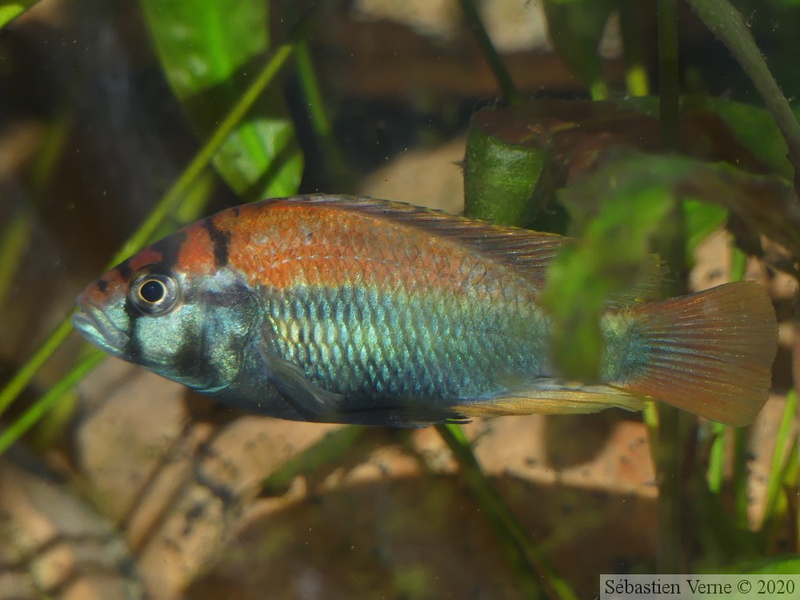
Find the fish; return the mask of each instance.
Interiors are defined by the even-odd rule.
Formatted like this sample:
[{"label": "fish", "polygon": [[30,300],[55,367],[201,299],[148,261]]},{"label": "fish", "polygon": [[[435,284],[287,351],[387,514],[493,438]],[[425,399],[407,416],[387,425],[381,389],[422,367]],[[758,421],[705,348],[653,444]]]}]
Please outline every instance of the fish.
[{"label": "fish", "polygon": [[610,297],[600,321],[603,349],[599,381],[575,382],[561,377],[549,354],[554,327],[541,301],[549,264],[570,239],[559,235],[490,224],[398,202],[340,195],[310,195],[266,200],[230,208],[188,226],[139,251],[88,285],[78,298],[72,325],[99,348],[224,403],[255,413],[289,420],[403,427],[417,427],[497,415],[590,413],[613,407],[637,411],[655,400],[734,427],[750,424],[767,400],[777,343],[777,323],[771,301],[762,285],[744,280],[688,295],[660,300],[660,270],[627,293]]}]

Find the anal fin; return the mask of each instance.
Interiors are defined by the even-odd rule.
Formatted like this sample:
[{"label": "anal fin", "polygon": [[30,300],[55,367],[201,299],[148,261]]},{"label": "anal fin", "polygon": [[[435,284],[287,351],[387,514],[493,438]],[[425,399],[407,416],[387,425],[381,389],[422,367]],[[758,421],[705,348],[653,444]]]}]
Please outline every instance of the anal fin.
[{"label": "anal fin", "polygon": [[489,416],[535,414],[576,414],[591,413],[614,407],[635,411],[643,410],[646,401],[630,393],[610,385],[582,385],[552,378],[538,378],[521,386],[502,391],[494,395],[478,398],[463,399],[451,408],[468,416]]},{"label": "anal fin", "polygon": [[416,406],[405,406],[407,407],[363,409],[341,412],[336,417],[336,422],[348,424],[374,426],[380,426],[402,428],[421,428],[436,424],[453,423],[461,425],[470,421],[466,416],[454,410],[447,408]]}]

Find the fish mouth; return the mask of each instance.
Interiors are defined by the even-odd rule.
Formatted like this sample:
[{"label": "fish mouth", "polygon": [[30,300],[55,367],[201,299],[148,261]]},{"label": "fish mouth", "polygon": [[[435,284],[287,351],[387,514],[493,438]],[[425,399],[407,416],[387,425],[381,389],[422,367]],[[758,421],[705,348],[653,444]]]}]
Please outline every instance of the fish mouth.
[{"label": "fish mouth", "polygon": [[130,336],[114,325],[107,315],[99,308],[79,300],[77,312],[72,316],[72,325],[93,343],[112,355],[120,356],[130,341]]}]

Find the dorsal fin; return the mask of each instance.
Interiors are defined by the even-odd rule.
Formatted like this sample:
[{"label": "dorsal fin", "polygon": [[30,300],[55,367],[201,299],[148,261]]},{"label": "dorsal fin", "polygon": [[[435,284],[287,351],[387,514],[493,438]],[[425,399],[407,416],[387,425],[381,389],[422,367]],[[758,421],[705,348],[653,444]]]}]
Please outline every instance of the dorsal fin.
[{"label": "dorsal fin", "polygon": [[474,251],[516,270],[533,284],[542,285],[550,262],[568,238],[556,234],[537,232],[520,228],[500,226],[405,203],[358,196],[320,194],[267,200],[263,204],[299,204],[323,206],[340,210],[356,212],[425,230],[434,235],[450,238]]},{"label": "dorsal fin", "polygon": [[[548,267],[553,259],[565,244],[570,243],[571,239],[557,234],[492,224],[406,203],[360,196],[315,194],[311,195],[265,200],[262,205],[281,204],[299,204],[323,206],[340,210],[357,212],[422,229],[439,236],[449,238],[497,262],[514,270],[539,289],[544,285]],[[653,273],[643,277],[641,282],[637,282],[629,292],[614,295],[607,303],[610,308],[630,305],[640,301],[657,299],[660,294],[660,267],[655,259]]]}]

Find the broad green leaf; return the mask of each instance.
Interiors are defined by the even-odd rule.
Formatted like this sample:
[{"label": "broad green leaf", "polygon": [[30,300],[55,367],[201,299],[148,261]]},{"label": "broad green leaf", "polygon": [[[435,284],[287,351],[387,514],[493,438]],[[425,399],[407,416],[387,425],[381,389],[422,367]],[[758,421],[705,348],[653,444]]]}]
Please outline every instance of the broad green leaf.
[{"label": "broad green leaf", "polygon": [[795,170],[794,180],[797,187],[800,180],[800,123],[793,113],[790,105],[771,73],[761,52],[755,42],[745,19],[728,0],[686,0],[701,20],[728,49],[740,65],[760,94],[784,137],[788,150],[788,156]]},{"label": "broad green leaf", "polygon": [[[615,185],[616,173],[603,168],[584,185],[563,191],[562,200],[575,221],[583,230],[575,245],[565,248],[554,261],[549,271],[543,301],[553,320],[554,329],[552,355],[561,375],[566,378],[592,383],[599,379],[603,351],[600,324],[607,300],[614,294],[628,290],[644,278],[653,267],[651,240],[663,226],[664,219],[674,205],[674,197],[664,184],[651,184],[647,178],[634,179]],[[597,194],[598,212],[588,208],[580,197],[587,192]]]},{"label": "broad green leaf", "polygon": [[13,20],[23,13],[32,6],[38,2],[38,0],[0,0],[0,30]]},{"label": "broad green leaf", "polygon": [[[262,0],[143,0],[143,6],[149,28],[167,79],[197,133],[203,137],[207,136],[244,90],[260,58],[269,50],[269,3]],[[231,134],[213,160],[216,169],[233,190],[249,199],[290,195],[296,192],[302,170],[302,157],[295,143],[293,127],[282,104],[279,92],[271,91],[264,96]]]},{"label": "broad green leaf", "polygon": [[[784,137],[772,116],[765,109],[746,104],[718,98],[711,97],[706,100],[706,106],[722,117],[734,132],[739,140],[760,160],[768,166],[776,173],[788,180],[792,179],[794,172],[792,165],[788,158],[788,148]],[[795,115],[800,119],[800,111],[795,109]]]},{"label": "broad green leaf", "polygon": [[[793,168],[788,158],[788,148],[780,129],[770,113],[763,108],[718,97],[706,97],[701,100],[698,107],[697,99],[691,98],[692,106],[689,105],[690,98],[684,98],[684,109],[688,115],[694,107],[711,111],[719,115],[735,134],[738,140],[756,157],[773,171],[788,180],[792,178]],[[648,116],[658,117],[658,97],[628,97],[617,98],[612,101],[622,108],[638,111]],[[795,116],[800,120],[800,108],[793,108]]]},{"label": "broad green leaf", "polygon": [[682,203],[682,208],[686,233],[686,246],[687,260],[691,262],[697,246],[711,234],[724,224],[729,212],[723,207],[688,198]]},{"label": "broad green leaf", "polygon": [[766,233],[796,252],[800,252],[800,211],[796,207],[791,189],[778,178],[753,175],[723,164],[710,164],[679,156],[656,156],[635,154],[607,164],[581,184],[562,190],[561,200],[570,212],[575,228],[576,244],[565,249],[555,260],[549,273],[543,300],[553,319],[557,347],[552,348],[553,358],[564,377],[590,382],[598,377],[602,352],[599,319],[609,297],[632,287],[652,265],[651,244],[669,223],[665,217],[679,199],[690,197],[730,210],[756,230]]}]

